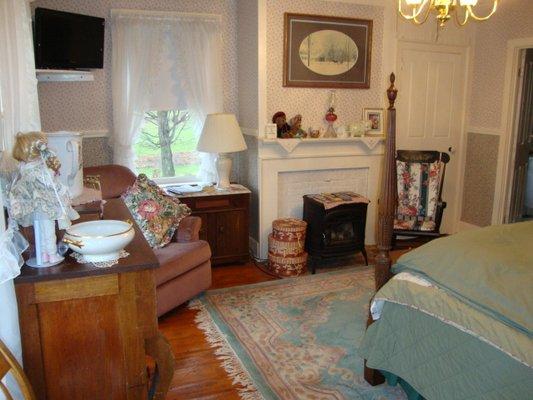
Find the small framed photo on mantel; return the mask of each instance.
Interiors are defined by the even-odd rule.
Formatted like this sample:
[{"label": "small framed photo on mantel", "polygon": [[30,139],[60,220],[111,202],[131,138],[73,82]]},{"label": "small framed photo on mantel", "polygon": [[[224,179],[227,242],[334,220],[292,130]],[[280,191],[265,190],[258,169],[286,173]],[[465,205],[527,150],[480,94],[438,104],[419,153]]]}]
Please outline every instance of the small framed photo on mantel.
[{"label": "small framed photo on mantel", "polygon": [[385,135],[384,110],[381,108],[363,108],[363,121],[370,121],[370,129],[364,134],[373,135]]},{"label": "small framed photo on mantel", "polygon": [[372,20],[301,14],[285,13],[284,46],[284,74],[283,87],[346,88],[370,88],[370,82],[372,37]]}]

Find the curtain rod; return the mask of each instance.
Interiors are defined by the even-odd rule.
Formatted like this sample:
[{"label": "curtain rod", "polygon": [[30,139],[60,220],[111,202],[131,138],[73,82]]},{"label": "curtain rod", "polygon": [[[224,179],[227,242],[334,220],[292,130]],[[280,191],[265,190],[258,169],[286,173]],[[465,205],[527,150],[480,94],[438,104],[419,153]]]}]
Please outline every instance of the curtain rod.
[{"label": "curtain rod", "polygon": [[171,16],[180,17],[193,17],[212,18],[221,19],[221,15],[218,14],[182,12],[170,11],[160,11],[129,9],[111,9],[111,16],[120,15],[142,15],[158,17],[173,17]]}]

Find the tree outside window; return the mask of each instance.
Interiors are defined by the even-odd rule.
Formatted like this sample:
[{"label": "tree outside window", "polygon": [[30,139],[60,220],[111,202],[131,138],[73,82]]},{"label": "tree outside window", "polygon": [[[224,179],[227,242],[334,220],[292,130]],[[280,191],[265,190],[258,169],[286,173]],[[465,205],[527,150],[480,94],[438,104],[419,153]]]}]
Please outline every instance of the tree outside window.
[{"label": "tree outside window", "polygon": [[176,178],[176,180],[189,181],[198,177],[200,166],[200,157],[196,149],[198,138],[194,131],[190,112],[186,110],[167,110],[165,111],[149,111],[145,113],[144,123],[134,148],[136,156],[136,168],[139,173],[144,173],[151,178]]}]

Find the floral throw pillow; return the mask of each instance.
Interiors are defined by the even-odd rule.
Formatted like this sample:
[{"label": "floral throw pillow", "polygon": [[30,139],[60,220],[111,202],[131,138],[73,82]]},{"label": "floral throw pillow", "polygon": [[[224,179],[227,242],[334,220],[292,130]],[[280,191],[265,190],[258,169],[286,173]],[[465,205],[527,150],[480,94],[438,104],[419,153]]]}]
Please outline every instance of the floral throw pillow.
[{"label": "floral throw pillow", "polygon": [[191,211],[186,205],[181,203],[177,198],[169,196],[154,182],[148,179],[145,174],[140,174],[135,182],[122,196],[122,198],[145,237],[152,248],[158,248],[163,247],[170,242],[181,220],[186,216],[190,215]]}]

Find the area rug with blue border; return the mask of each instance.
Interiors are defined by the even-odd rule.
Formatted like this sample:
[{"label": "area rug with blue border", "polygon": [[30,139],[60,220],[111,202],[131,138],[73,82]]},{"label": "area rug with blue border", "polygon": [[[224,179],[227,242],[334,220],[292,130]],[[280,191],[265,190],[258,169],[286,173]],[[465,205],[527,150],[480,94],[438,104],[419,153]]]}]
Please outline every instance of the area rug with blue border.
[{"label": "area rug with blue border", "polygon": [[342,399],[389,400],[406,399],[405,395],[400,388],[383,385],[372,387],[363,378],[363,361],[358,351],[365,329],[369,302],[374,290],[373,269],[368,267],[351,269],[236,287],[208,291],[189,305],[198,311],[196,321],[215,351],[227,373],[239,387],[241,397],[246,400],[253,399]]}]

